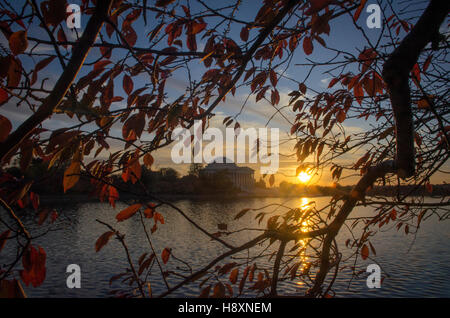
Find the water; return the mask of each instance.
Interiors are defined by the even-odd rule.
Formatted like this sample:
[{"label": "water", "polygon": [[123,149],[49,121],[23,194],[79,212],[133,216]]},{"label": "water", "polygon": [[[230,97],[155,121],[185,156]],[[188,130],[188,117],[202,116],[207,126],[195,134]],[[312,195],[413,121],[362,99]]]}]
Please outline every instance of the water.
[{"label": "water", "polygon": [[[150,251],[138,217],[117,224],[114,216],[127,205],[118,202],[116,209],[102,203],[73,203],[59,208],[60,217],[58,230],[50,232],[33,243],[43,246],[47,253],[47,276],[45,282],[38,288],[25,287],[27,295],[33,297],[108,297],[110,291],[125,286],[119,283],[108,284],[110,277],[123,271],[128,266],[124,251],[119,242],[113,239],[97,254],[93,248],[98,237],[108,229],[94,220],[99,219],[115,226],[120,232],[125,234],[127,243],[135,263],[142,253]],[[333,286],[337,297],[450,297],[450,221],[439,221],[433,216],[424,221],[415,241],[413,236],[388,226],[388,230],[379,233],[371,241],[377,252],[375,258],[383,267],[383,276],[390,275],[384,280],[381,289],[367,289],[366,284],[366,275],[353,279],[349,287],[351,275],[350,270],[343,270]],[[166,224],[160,225],[157,232],[150,236],[159,256],[164,247],[171,247],[175,256],[188,262],[195,270],[205,265],[224,250],[217,242],[213,242],[193,226],[177,212],[168,208],[159,208],[159,212],[164,215]],[[229,231],[244,227],[258,227],[258,223],[252,218],[257,214],[250,212],[238,222],[232,220],[237,212],[245,208],[257,208],[274,203],[284,203],[293,207],[302,205],[308,200],[314,200],[319,208],[327,203],[329,198],[321,197],[308,199],[303,198],[286,200],[281,198],[247,199],[216,201],[179,201],[175,203],[196,222],[212,233],[217,231],[217,223],[227,223]],[[78,264],[81,268],[81,289],[67,289],[66,284],[66,268],[67,264]],[[172,296],[185,297],[196,297],[201,293],[197,281],[176,291]],[[289,281],[281,284],[279,289],[282,294],[301,294],[305,287],[294,282]],[[257,236],[255,231],[237,233],[232,237],[223,238],[237,245]],[[157,274],[156,268],[151,282],[154,296],[165,290],[165,286]],[[344,241],[351,236],[348,230],[343,229],[338,238],[341,251],[346,254]],[[351,216],[373,214],[373,208],[359,207],[353,211]],[[27,225],[32,228],[36,217],[30,213],[22,215]],[[364,270],[372,261],[359,260],[358,267]],[[12,253],[8,246],[0,253],[1,257]],[[171,259],[167,266],[184,266]],[[149,230],[154,222],[147,219]],[[352,261],[346,265],[353,265]]]}]

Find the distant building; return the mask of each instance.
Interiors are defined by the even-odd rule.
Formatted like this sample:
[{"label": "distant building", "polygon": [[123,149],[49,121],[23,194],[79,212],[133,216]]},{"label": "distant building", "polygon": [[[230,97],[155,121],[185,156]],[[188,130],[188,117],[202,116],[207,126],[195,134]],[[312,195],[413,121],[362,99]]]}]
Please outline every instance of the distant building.
[{"label": "distant building", "polygon": [[255,183],[254,178],[254,170],[248,167],[238,167],[235,163],[231,162],[227,162],[227,158],[223,156],[222,160],[216,160],[212,163],[209,164],[204,168],[200,170],[200,175],[211,177],[220,172],[224,172],[228,177],[236,188],[243,190],[247,190],[253,188]]}]

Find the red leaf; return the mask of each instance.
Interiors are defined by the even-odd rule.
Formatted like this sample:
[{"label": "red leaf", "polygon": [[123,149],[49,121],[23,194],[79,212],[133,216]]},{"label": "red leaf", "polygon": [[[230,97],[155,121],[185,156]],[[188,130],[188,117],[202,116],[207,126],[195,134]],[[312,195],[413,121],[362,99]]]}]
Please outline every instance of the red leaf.
[{"label": "red leaf", "polygon": [[271,101],[272,105],[276,105],[278,104],[280,100],[280,96],[277,90],[276,89],[272,91],[271,96]]},{"label": "red leaf", "polygon": [[168,248],[164,248],[163,252],[162,250],[162,254],[161,256],[164,264],[166,264],[168,262],[170,255],[171,251],[172,250]]},{"label": "red leaf", "polygon": [[51,214],[51,223],[55,222],[58,217],[58,214],[56,210],[53,210]]},{"label": "red leaf", "polygon": [[27,286],[31,283],[33,287],[37,287],[41,285],[45,279],[46,273],[45,263],[46,261],[46,254],[44,250],[39,246],[36,250],[31,244],[25,251],[22,257],[22,262],[24,269],[20,271],[20,275],[23,281]]},{"label": "red leaf", "polygon": [[276,72],[272,69],[270,71],[270,80],[273,87],[275,87],[277,85],[277,81],[278,81]]},{"label": "red leaf", "polygon": [[11,121],[10,123],[9,119],[1,115],[0,116],[0,142],[4,142],[7,138],[12,128]]},{"label": "red leaf", "polygon": [[137,40],[137,35],[134,29],[128,24],[127,24],[123,26],[122,30],[123,36],[129,46],[132,47],[134,46]]},{"label": "red leaf", "polygon": [[208,286],[204,288],[201,292],[199,296],[199,298],[208,298],[210,293],[211,285],[208,285]]},{"label": "red leaf", "polygon": [[244,26],[241,30],[240,34],[240,38],[244,41],[247,42],[248,40],[249,35],[249,31],[247,27]]},{"label": "red leaf", "polygon": [[0,105],[7,101],[8,97],[8,93],[4,89],[0,88]]},{"label": "red leaf", "polygon": [[312,41],[310,37],[305,37],[303,43],[303,47],[305,54],[309,55],[312,54],[313,48],[313,46]]},{"label": "red leaf", "polygon": [[194,22],[192,26],[192,34],[194,35],[199,33],[205,29],[207,25],[205,22],[200,23]]},{"label": "red leaf", "polygon": [[361,84],[359,83],[357,83],[354,87],[354,95],[356,98],[357,102],[361,105],[363,100],[364,94],[363,88]]},{"label": "red leaf", "polygon": [[105,246],[108,242],[110,238],[114,233],[113,231],[108,231],[104,233],[97,239],[97,240],[95,244],[95,251],[97,252],[101,250],[103,246]]},{"label": "red leaf", "polygon": [[57,56],[51,56],[45,59],[44,59],[37,63],[33,71],[32,77],[31,84],[33,84],[36,82],[37,78],[37,72],[44,68],[53,61],[53,59]]},{"label": "red leaf", "polygon": [[119,196],[118,192],[116,188],[112,186],[110,186],[109,189],[109,202],[111,206],[115,208],[115,202],[119,197]]},{"label": "red leaf", "polygon": [[305,95],[307,90],[307,88],[305,84],[304,83],[300,83],[299,85],[299,89],[302,94]]},{"label": "red leaf", "polygon": [[337,121],[340,123],[342,123],[346,118],[346,113],[345,111],[341,109],[338,113],[336,117]]},{"label": "red leaf", "polygon": [[134,84],[132,79],[128,75],[124,75],[123,80],[123,88],[127,95],[130,95],[133,90]]},{"label": "red leaf", "polygon": [[[67,42],[67,40],[66,36],[62,27],[60,27],[57,34],[57,38],[59,42]],[[64,45],[64,47],[67,47],[67,45]]]},{"label": "red leaf", "polygon": [[24,52],[28,46],[27,33],[26,31],[20,30],[21,31],[14,32],[9,38],[9,46],[13,54],[16,55],[20,54]]},{"label": "red leaf", "polygon": [[332,88],[339,80],[339,78],[333,78],[330,82],[328,86],[328,88]]},{"label": "red leaf", "polygon": [[424,63],[422,70],[423,68],[423,72],[426,72],[430,64],[432,57],[432,55],[430,55],[426,60]]},{"label": "red leaf", "polygon": [[192,34],[188,34],[187,37],[186,43],[189,50],[194,51],[198,50],[197,49],[196,36]]},{"label": "red leaf", "polygon": [[413,81],[417,87],[421,86],[419,84],[421,80],[421,74],[420,69],[418,63],[414,64],[412,71],[413,77],[412,76]]},{"label": "red leaf", "polygon": [[7,230],[1,234],[0,235],[0,253],[1,251],[5,245],[8,238],[11,232],[10,230]]},{"label": "red leaf", "polygon": [[111,63],[111,61],[106,59],[104,60],[99,61],[94,64],[94,70],[97,70],[102,69],[107,65]]},{"label": "red leaf", "polygon": [[138,203],[130,206],[118,213],[116,216],[117,221],[120,222],[125,220],[131,217],[132,216],[141,208],[142,204]]},{"label": "red leaf", "polygon": [[217,298],[223,298],[225,295],[225,289],[224,285],[220,282],[216,284],[214,288],[213,295],[212,297]]},{"label": "red leaf", "polygon": [[156,2],[156,6],[163,7],[165,7],[175,1],[176,0],[157,0]]},{"label": "red leaf", "polygon": [[160,213],[156,212],[153,213],[153,218],[155,222],[155,225],[158,221],[162,224],[164,224],[165,223],[164,218]]},{"label": "red leaf", "polygon": [[7,80],[8,86],[15,87],[17,87],[20,82],[22,74],[22,65],[20,60],[13,57],[10,60],[7,76]]},{"label": "red leaf", "polygon": [[238,276],[239,272],[239,268],[236,268],[231,271],[229,279],[232,284],[236,283]]}]

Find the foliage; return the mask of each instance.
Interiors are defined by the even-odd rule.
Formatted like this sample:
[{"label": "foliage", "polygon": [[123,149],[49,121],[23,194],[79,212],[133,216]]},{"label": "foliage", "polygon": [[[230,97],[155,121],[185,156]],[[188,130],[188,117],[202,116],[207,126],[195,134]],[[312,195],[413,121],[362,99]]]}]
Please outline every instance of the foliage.
[{"label": "foliage", "polygon": [[[0,268],[0,280],[11,282],[20,277],[24,283],[39,286],[45,278],[45,248],[32,245],[32,237],[14,211],[31,206],[40,213],[50,209],[39,204],[39,196],[30,190],[33,182],[4,172],[9,163],[17,159],[22,173],[27,172],[33,159],[41,159],[48,169],[64,167],[61,187],[66,193],[84,179],[89,182],[96,197],[114,207],[124,190],[117,184],[117,175],[127,184],[136,185],[146,197],[117,214],[117,222],[138,217],[146,232],[151,253],[142,255],[137,264],[131,259],[124,235],[108,224],[109,231],[100,236],[95,246],[98,252],[114,234],[126,252],[129,268],[118,276],[135,288],[133,293],[124,292],[121,296],[153,296],[143,290],[155,265],[167,288],[164,296],[203,276],[201,296],[223,297],[243,294],[244,288],[273,296],[277,294],[277,281],[288,277],[305,281],[311,285],[308,296],[330,296],[333,280],[325,285],[327,273],[341,263],[341,255],[334,239],[353,208],[365,199],[366,190],[381,180],[388,185],[404,183],[432,191],[430,177],[446,163],[449,157],[448,94],[447,62],[448,38],[438,32],[449,11],[444,1],[417,2],[422,11],[421,16],[400,10],[389,2],[383,5],[383,27],[375,41],[360,25],[366,1],[322,1],[266,0],[257,4],[254,17],[243,19],[238,16],[241,0],[214,7],[204,1],[168,1],[82,0],[83,18],[89,20],[81,35],[64,27],[66,0],[31,2],[4,1],[0,5],[0,29],[7,44],[0,47],[0,104],[2,108],[15,105],[27,118],[18,122],[5,112],[0,117],[1,200],[2,210],[1,220],[18,235],[17,257],[9,266]],[[283,213],[269,216],[265,210],[255,215],[258,220],[267,222],[264,233],[236,247],[222,238],[229,233],[222,224],[218,233],[209,233],[173,204],[160,198],[141,181],[147,170],[152,169],[154,151],[172,143],[172,131],[179,126],[190,128],[197,119],[208,125],[218,105],[242,91],[258,103],[267,102],[278,112],[285,112],[291,127],[291,139],[295,141],[294,152],[300,167],[313,160],[315,172],[330,169],[335,182],[354,172],[362,176],[351,192],[334,195],[327,207],[318,210],[313,206],[304,209],[288,208]],[[164,216],[157,212],[160,205],[169,206],[228,251],[179,281],[169,281],[167,266],[177,260],[175,252],[167,245],[160,254],[150,238],[164,222]],[[347,244],[353,257],[367,259],[374,251],[369,241],[379,227],[393,221],[408,234],[416,232],[427,211],[440,215],[449,202],[423,209],[421,203],[405,201],[407,195],[399,195],[382,202],[364,202],[375,207],[375,214],[369,219],[359,219],[366,227]],[[234,254],[254,248],[258,244],[277,249],[271,253],[274,264],[272,270],[257,267],[257,257],[246,260],[245,264],[229,263],[213,266]],[[340,48],[330,36],[338,26],[337,21],[358,31],[364,39],[357,48]],[[329,86],[321,91],[310,88],[310,75],[321,68],[330,77]],[[177,76],[190,79],[182,93],[170,90],[170,80]],[[345,124],[356,120],[368,122],[368,129],[362,132],[347,132]],[[324,62],[314,55],[322,50],[336,53],[333,59]],[[289,249],[318,261],[306,263],[286,253]],[[0,246],[13,244],[9,228],[1,234]],[[240,128],[237,116],[225,118],[224,125]],[[171,169],[161,173],[170,183],[178,177]],[[356,162],[338,161],[351,154],[360,154]],[[285,102],[280,83],[291,88]],[[52,125],[55,119],[66,120],[63,129]],[[293,66],[294,57],[308,57]],[[150,234],[144,226],[153,221]],[[302,222],[307,222],[308,229],[301,231]],[[139,32],[144,25],[150,32]],[[273,174],[268,184],[275,183]]]}]

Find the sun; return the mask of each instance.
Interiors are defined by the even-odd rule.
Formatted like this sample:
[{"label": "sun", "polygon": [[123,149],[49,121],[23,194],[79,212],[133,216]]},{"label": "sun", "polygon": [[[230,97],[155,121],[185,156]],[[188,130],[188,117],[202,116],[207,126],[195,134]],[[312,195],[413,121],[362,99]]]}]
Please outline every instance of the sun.
[{"label": "sun", "polygon": [[305,171],[303,171],[299,173],[297,177],[300,182],[305,183],[309,181],[310,180],[312,176],[307,172]]}]

